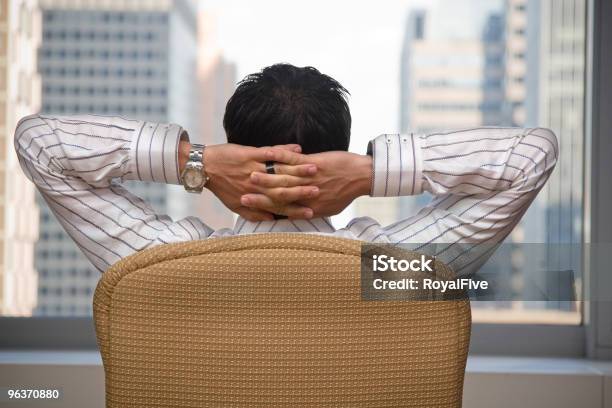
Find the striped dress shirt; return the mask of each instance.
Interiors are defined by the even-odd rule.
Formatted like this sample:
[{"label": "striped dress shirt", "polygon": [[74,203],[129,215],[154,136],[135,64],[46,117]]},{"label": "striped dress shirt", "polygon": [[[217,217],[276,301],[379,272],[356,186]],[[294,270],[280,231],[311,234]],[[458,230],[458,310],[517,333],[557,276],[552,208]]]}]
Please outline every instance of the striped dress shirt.
[{"label": "striped dress shirt", "polygon": [[403,244],[439,256],[461,274],[469,274],[476,270],[516,225],[548,178],[558,158],[558,145],[555,133],[543,128],[517,128],[485,127],[423,135],[381,135],[370,142],[373,165],[371,196],[391,197],[416,195],[426,191],[433,195],[433,200],[413,215],[389,225],[382,225],[370,217],[355,218],[344,227],[336,230],[328,218],[251,222],[239,217],[233,228],[213,230],[201,219],[191,216],[178,220],[156,213],[151,206],[121,186],[123,179],[179,184],[178,144],[184,129],[177,125],[147,122],[116,117],[92,115],[55,117],[38,114],[23,118],[16,128],[14,141],[20,164],[27,177],[35,184],[46,202],[63,227],[100,273],[122,258],[141,250],[159,244],[251,233],[288,232],[321,233],[372,242]]}]

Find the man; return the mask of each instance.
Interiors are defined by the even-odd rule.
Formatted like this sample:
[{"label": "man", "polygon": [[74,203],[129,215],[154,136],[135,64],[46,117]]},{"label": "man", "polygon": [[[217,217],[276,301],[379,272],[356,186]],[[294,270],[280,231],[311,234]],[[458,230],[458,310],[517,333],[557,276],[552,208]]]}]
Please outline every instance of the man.
[{"label": "man", "polygon": [[[227,106],[224,124],[229,141],[246,145],[228,144],[203,147],[190,144],[188,136],[180,126],[93,115],[66,117],[30,115],[17,124],[15,146],[23,171],[34,182],[60,223],[101,273],[121,258],[158,244],[250,233],[287,232],[323,233],[367,241],[417,244],[419,249],[429,244],[446,243],[444,258],[460,274],[473,273],[491,252],[482,250],[484,244],[498,244],[509,234],[547,180],[558,158],[557,137],[548,129],[480,128],[423,135],[382,135],[371,141],[366,155],[347,153],[350,122],[345,90],[338,82],[312,68],[298,68],[284,64],[267,68],[241,82]],[[240,215],[234,227],[214,231],[196,216],[178,220],[154,212],[151,207],[119,185],[124,179],[182,184],[190,191],[211,190],[224,204]],[[344,227],[336,230],[327,217],[340,212],[357,197],[364,195],[389,197],[421,194],[426,190],[434,196],[433,201],[412,216],[385,227],[369,217],[356,218]],[[273,214],[287,215],[290,219],[275,219]]]}]

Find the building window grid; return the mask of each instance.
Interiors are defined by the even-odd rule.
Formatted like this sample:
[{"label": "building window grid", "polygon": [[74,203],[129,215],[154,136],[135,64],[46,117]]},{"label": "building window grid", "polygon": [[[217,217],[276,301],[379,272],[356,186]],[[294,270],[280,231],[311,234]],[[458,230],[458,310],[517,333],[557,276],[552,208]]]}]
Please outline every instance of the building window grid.
[{"label": "building window grid", "polygon": [[[572,99],[572,103],[571,101],[572,107],[574,102]],[[571,74],[574,75],[574,73]],[[561,108],[563,108],[562,106]],[[566,2],[566,4],[567,4],[567,3]],[[563,73],[562,74],[563,76]],[[63,108],[63,107],[62,106],[62,108]],[[105,108],[106,108],[106,107],[105,106]]]}]

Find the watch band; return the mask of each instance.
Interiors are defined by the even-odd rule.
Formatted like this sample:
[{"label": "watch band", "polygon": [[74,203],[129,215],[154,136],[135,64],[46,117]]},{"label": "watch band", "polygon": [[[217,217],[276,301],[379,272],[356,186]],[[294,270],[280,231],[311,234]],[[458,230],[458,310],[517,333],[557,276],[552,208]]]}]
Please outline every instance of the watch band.
[{"label": "watch band", "polygon": [[203,158],[204,153],[205,145],[201,144],[192,143],[189,155],[188,162],[202,163],[202,165],[204,165]]},{"label": "watch band", "polygon": [[204,160],[204,152],[207,146],[204,144],[192,144],[192,150],[195,150],[193,146],[195,145],[198,150],[198,160],[202,167],[201,168],[202,175],[204,176],[204,180],[202,186],[203,188],[209,180],[210,178],[206,172],[206,166]]},{"label": "watch band", "polygon": [[[204,169],[204,150],[206,146],[201,144],[195,144],[194,142],[191,146],[187,162],[186,161],[185,167],[181,175],[181,181],[186,191],[192,193],[201,193],[209,178]],[[186,175],[188,181],[195,174],[194,173],[201,177],[201,181],[196,185],[192,183],[191,186],[186,179]]]}]

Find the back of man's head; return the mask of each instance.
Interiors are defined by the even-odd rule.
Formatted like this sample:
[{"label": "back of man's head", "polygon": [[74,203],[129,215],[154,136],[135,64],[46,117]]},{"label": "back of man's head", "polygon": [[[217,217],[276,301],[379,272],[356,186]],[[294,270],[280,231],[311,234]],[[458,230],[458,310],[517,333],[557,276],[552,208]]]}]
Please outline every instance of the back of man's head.
[{"label": "back of man's head", "polygon": [[305,154],[336,150],[348,150],[350,135],[351,117],[346,98],[348,92],[339,82],[311,67],[300,68],[287,64],[278,64],[264,68],[261,72],[249,75],[239,83],[237,89],[227,104],[223,122],[228,142],[257,147],[294,143],[299,144]]}]

